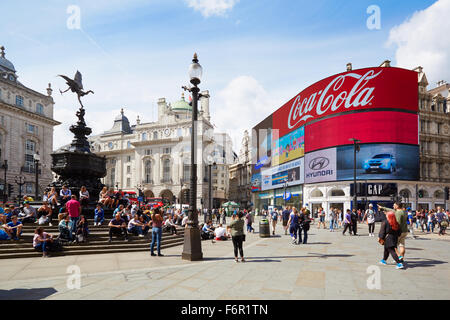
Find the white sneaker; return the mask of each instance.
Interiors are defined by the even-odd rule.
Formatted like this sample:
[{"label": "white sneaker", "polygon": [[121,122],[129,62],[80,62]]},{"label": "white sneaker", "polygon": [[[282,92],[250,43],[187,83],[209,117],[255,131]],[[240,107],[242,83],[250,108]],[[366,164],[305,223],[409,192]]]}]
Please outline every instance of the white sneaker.
[{"label": "white sneaker", "polygon": [[137,237],[143,238],[145,236],[141,234]]},{"label": "white sneaker", "polygon": [[52,223],[49,223],[49,227],[52,227],[53,226]]}]

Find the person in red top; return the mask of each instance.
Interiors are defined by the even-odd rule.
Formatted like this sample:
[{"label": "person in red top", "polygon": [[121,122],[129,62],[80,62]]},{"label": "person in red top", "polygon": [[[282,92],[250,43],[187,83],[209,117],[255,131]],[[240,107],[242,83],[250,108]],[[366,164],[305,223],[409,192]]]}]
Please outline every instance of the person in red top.
[{"label": "person in red top", "polygon": [[66,203],[66,209],[69,215],[72,222],[72,232],[76,232],[76,226],[78,222],[81,212],[81,206],[77,199],[76,195],[72,195],[70,200]]}]

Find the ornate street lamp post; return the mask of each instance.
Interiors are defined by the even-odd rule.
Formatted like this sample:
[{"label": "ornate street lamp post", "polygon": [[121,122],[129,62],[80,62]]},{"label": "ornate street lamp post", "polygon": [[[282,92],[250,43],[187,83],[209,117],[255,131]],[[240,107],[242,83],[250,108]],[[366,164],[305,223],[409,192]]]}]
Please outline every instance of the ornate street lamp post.
[{"label": "ornate street lamp post", "polygon": [[38,170],[39,166],[40,157],[38,152],[36,152],[33,156],[35,164],[35,201],[38,201],[39,191],[39,174]]},{"label": "ornate street lamp post", "polygon": [[19,196],[18,200],[19,206],[22,199],[22,186],[26,184],[25,179],[23,176],[16,176],[15,178],[15,182],[19,187]]},{"label": "ornate street lamp post", "polygon": [[7,179],[8,161],[6,160],[4,160],[4,164],[2,165],[2,169],[4,169],[4,180],[3,197],[3,203],[6,204],[7,200],[7,184],[6,179]]},{"label": "ornate street lamp post", "polygon": [[182,254],[182,260],[198,261],[203,259],[201,244],[200,231],[198,227],[197,196],[197,166],[196,159],[197,123],[198,111],[197,107],[200,89],[198,87],[202,73],[202,66],[198,63],[197,54],[194,54],[193,60],[189,68],[190,83],[194,86],[189,88],[183,86],[183,89],[192,93],[192,118],[191,141],[191,161],[190,184],[190,190],[189,209],[187,225],[184,235],[184,246]]}]

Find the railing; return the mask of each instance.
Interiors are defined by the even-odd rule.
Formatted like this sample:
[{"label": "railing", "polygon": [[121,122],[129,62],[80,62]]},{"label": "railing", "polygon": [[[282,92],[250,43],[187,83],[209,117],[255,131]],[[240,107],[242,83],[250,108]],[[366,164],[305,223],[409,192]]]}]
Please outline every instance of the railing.
[{"label": "railing", "polygon": [[144,179],[142,182],[142,184],[148,184],[153,185],[154,183],[155,182],[151,179]]}]

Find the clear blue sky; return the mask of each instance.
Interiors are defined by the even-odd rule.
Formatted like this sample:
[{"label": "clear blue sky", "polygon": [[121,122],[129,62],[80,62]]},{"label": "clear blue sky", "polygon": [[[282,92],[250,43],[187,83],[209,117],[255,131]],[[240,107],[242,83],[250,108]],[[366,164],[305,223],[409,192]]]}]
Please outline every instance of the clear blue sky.
[{"label": "clear blue sky", "polygon": [[[194,0],[128,0],[63,1],[59,0],[37,1],[17,0],[2,4],[0,26],[0,44],[6,47],[7,58],[14,62],[22,83],[44,93],[48,82],[54,84],[55,117],[64,124],[55,130],[55,148],[71,141],[67,128],[75,121],[76,98],[60,96],[56,89],[64,87],[64,82],[56,77],[57,74],[73,75],[78,68],[83,74],[85,87],[96,91],[95,95],[85,98],[88,123],[97,134],[110,128],[114,117],[123,106],[133,124],[138,113],[143,121],[152,121],[156,116],[155,102],[158,98],[165,97],[172,102],[179,99],[182,85],[187,83],[187,69],[194,52],[198,52],[200,61],[204,68],[204,78],[200,88],[210,91],[212,117],[219,130],[227,130],[238,141],[244,129],[252,127],[305,87],[322,78],[343,71],[347,62],[352,62],[355,68],[378,65],[387,58],[396,66],[396,46],[386,46],[391,29],[410,19],[416,11],[426,10],[435,0],[390,1],[342,0],[289,1],[261,0],[198,0],[203,7],[188,6]],[[374,4],[381,8],[381,30],[369,30],[366,25],[368,16],[365,9]],[[66,23],[70,15],[66,12],[69,5],[78,5],[81,11],[81,30],[69,30]],[[216,5],[222,3],[232,4],[221,12]],[[232,111],[245,110],[238,121]],[[204,10],[209,8],[216,13],[208,15]]]}]

